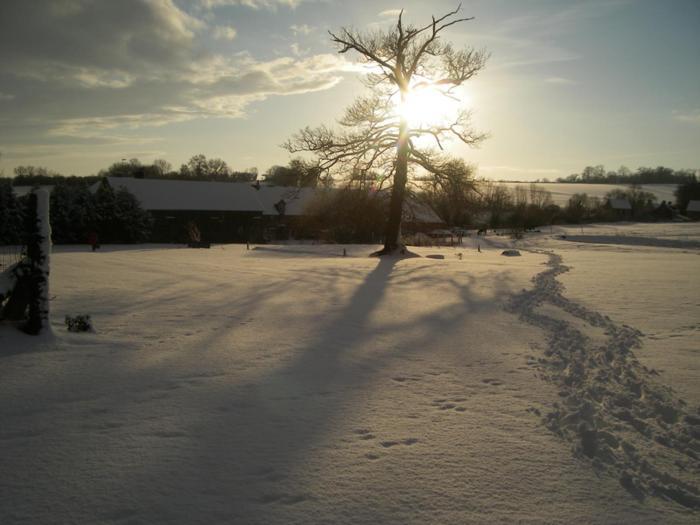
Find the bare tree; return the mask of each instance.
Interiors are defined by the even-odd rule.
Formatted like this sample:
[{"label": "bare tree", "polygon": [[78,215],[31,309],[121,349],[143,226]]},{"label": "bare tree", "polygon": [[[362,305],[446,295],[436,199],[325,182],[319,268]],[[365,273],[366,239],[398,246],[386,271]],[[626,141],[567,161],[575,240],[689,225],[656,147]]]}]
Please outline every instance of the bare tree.
[{"label": "bare tree", "polygon": [[[455,89],[477,74],[485,65],[488,53],[470,48],[459,50],[441,40],[441,33],[449,27],[474,18],[458,18],[461,6],[421,27],[403,24],[403,10],[395,27],[385,31],[365,32],[344,28],[337,34],[330,31],[332,41],[339,47],[339,53],[356,52],[362,62],[371,66],[364,82],[372,90],[368,96],[358,98],[346,111],[339,123],[342,129],[338,132],[326,126],[303,129],[283,145],[290,153],[311,152],[317,156],[320,168],[326,173],[343,173],[360,186],[372,184],[379,188],[390,180],[392,190],[383,248],[376,255],[391,254],[400,248],[400,228],[404,199],[410,166],[418,166],[439,177],[448,161],[441,153],[445,139],[452,137],[472,146],[486,137],[472,130],[469,111],[459,110],[441,120],[413,122],[402,109],[415,94],[433,91],[446,98],[458,99]],[[429,137],[432,146],[422,146],[417,143],[421,137]],[[380,180],[373,180],[378,172]]]},{"label": "bare tree", "polygon": [[168,174],[172,171],[172,164],[164,159],[155,159],[152,165],[157,174],[161,176]]}]

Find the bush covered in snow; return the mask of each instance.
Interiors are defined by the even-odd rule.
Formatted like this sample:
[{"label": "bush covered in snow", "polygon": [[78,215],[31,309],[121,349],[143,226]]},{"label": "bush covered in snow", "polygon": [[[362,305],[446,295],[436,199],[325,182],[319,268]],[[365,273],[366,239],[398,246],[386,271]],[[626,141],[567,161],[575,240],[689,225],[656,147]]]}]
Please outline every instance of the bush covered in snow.
[{"label": "bush covered in snow", "polygon": [[68,331],[75,332],[89,332],[93,331],[90,315],[84,315],[68,316],[68,314],[65,318],[65,323],[67,327]]}]

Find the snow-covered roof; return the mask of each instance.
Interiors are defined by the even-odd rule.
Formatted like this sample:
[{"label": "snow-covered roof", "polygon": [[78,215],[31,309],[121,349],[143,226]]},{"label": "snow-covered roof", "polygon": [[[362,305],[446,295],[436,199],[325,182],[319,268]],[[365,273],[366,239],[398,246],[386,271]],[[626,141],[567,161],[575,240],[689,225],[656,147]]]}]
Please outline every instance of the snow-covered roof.
[{"label": "snow-covered roof", "polygon": [[686,212],[700,212],[700,200],[690,200],[686,208]]},{"label": "snow-covered roof", "polygon": [[[279,216],[279,212],[274,205],[285,200],[284,216],[298,216],[303,214],[307,205],[319,190],[312,188],[303,188],[260,185],[259,190],[249,183],[239,183],[136,178],[124,177],[107,177],[109,184],[114,188],[123,187],[135,196],[145,210],[168,210],[245,211],[260,212],[268,216]],[[439,224],[444,221],[428,206],[409,197],[404,201],[404,221]],[[97,182],[91,188],[94,192],[101,182]]]},{"label": "snow-covered roof", "polygon": [[316,190],[312,188],[302,188],[279,186],[271,186],[261,185],[259,190],[254,190],[259,201],[262,206],[263,215],[277,216],[279,213],[275,206],[281,200],[285,200],[285,210],[284,215],[289,216],[298,216],[303,214],[306,206],[314,196],[316,194]]},{"label": "snow-covered roof", "polygon": [[[262,207],[255,190],[250,183],[237,183],[202,181],[191,181],[121,177],[107,177],[109,184],[114,188],[123,187],[135,196],[145,210],[195,210],[218,211],[261,211]],[[97,188],[97,183],[92,187]]]},{"label": "snow-covered roof", "polygon": [[32,192],[33,190],[38,189],[46,190],[51,192],[54,186],[52,185],[42,185],[38,186],[24,185],[14,186],[12,188],[14,194],[18,197],[22,197]]},{"label": "snow-covered roof", "polygon": [[622,199],[611,198],[609,201],[610,206],[612,209],[625,210],[632,210],[631,205],[627,199]]},{"label": "snow-covered roof", "polygon": [[[315,193],[315,189],[262,185],[257,189],[247,182],[241,183],[203,181],[187,181],[163,179],[153,179],[122,177],[107,177],[109,184],[115,189],[121,187],[125,188],[137,198],[145,210],[170,210],[243,211],[261,212],[265,215],[276,216],[280,214],[274,206],[281,200],[285,201],[285,216],[301,216],[306,205]],[[93,191],[98,188],[99,182],[92,186]]]},{"label": "snow-covered roof", "polygon": [[427,205],[421,202],[415,200],[409,197],[407,197],[404,202],[403,219],[410,222],[423,223],[440,224],[445,222]]}]

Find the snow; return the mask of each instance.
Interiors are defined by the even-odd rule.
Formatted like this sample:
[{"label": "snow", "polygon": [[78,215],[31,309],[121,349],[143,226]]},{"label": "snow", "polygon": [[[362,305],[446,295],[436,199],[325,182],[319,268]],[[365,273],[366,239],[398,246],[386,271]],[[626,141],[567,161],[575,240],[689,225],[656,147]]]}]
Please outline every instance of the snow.
[{"label": "snow", "polygon": [[32,186],[28,185],[22,186],[12,186],[12,190],[17,197],[22,197],[27,195],[32,192],[37,190],[37,189],[46,191],[50,194],[53,189],[54,185],[36,185]]},{"label": "snow", "polygon": [[[560,206],[566,206],[570,198],[575,194],[585,193],[590,197],[596,197],[603,200],[608,192],[615,190],[629,190],[630,185],[618,184],[595,184],[573,183],[535,183],[538,187],[551,192],[553,202]],[[674,193],[678,185],[674,184],[648,184],[639,186],[641,190],[654,194],[659,202],[664,201],[676,202]],[[529,191],[531,183],[503,182],[497,184],[502,184],[512,189],[519,187]]]},{"label": "snow", "polygon": [[[261,211],[262,206],[258,200],[255,189],[248,183],[237,183],[202,181],[154,179],[143,179],[127,177],[106,177],[109,184],[114,188],[124,188],[134,195],[145,210],[198,210],[221,211]],[[101,183],[97,182],[92,187],[94,192]]]},{"label": "snow", "polygon": [[0,297],[5,295],[12,290],[16,282],[16,277],[13,271],[16,267],[16,263],[0,271]]},{"label": "snow", "polygon": [[[517,240],[489,235],[456,248],[411,248],[423,258],[366,258],[377,246],[304,245],[216,246],[204,251],[157,245],[112,247],[92,254],[89,247],[54,247],[51,273],[53,337],[30,338],[7,326],[0,327],[0,523],[620,523],[697,523],[699,378],[697,246],[667,246],[663,241],[700,242],[698,224],[619,224],[550,229]],[[69,333],[61,323],[65,315],[90,314],[96,333]],[[503,249],[518,249],[522,257],[501,257]],[[638,244],[623,241],[636,238],[657,240]]]},{"label": "snow", "polygon": [[[260,212],[265,215],[277,216],[279,212],[273,206],[283,198],[286,203],[285,216],[300,215],[305,207],[315,194],[315,189],[262,185],[257,189],[249,182],[236,183],[226,182],[156,179],[143,179],[127,177],[106,177],[112,188],[125,188],[135,196],[145,210],[195,210]],[[92,185],[92,191],[97,191],[100,181]]]},{"label": "snow", "polygon": [[270,216],[278,216],[279,212],[274,206],[283,199],[285,203],[284,216],[298,216],[303,214],[306,206],[312,201],[317,192],[314,188],[300,188],[281,186],[270,186],[261,184],[255,195],[260,204],[263,215]]}]

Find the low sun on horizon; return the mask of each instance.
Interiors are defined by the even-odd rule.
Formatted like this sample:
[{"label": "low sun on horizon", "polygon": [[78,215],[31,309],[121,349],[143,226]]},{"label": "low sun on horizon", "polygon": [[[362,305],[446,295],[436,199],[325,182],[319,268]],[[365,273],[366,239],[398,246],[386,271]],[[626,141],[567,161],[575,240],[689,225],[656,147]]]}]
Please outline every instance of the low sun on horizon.
[{"label": "low sun on horizon", "polygon": [[433,84],[421,82],[410,89],[403,99],[398,94],[393,97],[397,115],[406,119],[410,128],[426,128],[448,126],[459,116],[460,111],[468,110],[471,102],[471,98],[465,87],[450,91]]},{"label": "low sun on horizon", "polygon": [[401,0],[25,0],[0,1],[0,525],[104,524],[433,525],[535,523],[700,525],[700,67],[700,0]]}]

